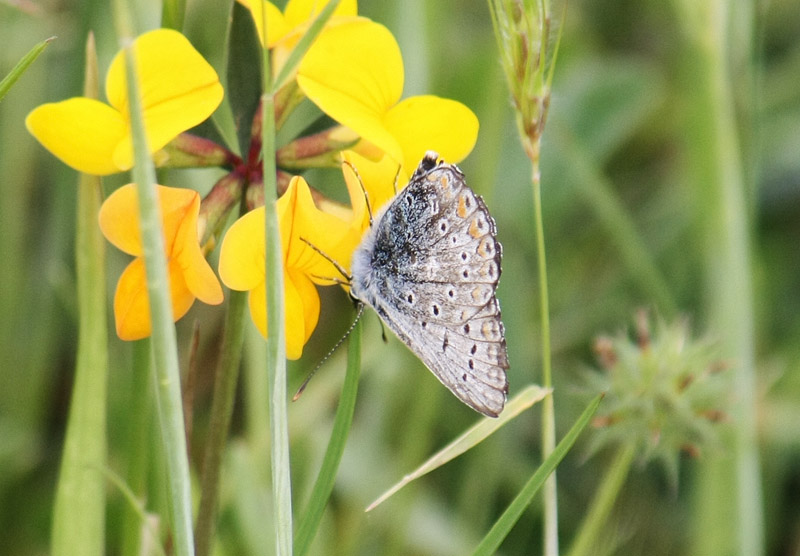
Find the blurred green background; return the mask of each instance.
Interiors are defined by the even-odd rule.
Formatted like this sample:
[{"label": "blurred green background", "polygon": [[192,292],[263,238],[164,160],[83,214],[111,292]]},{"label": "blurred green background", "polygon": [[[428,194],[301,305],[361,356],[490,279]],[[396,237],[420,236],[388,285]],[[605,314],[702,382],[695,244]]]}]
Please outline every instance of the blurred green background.
[{"label": "blurred green background", "polygon": [[[706,268],[716,249],[703,236],[707,184],[691,168],[704,143],[688,117],[694,74],[706,70],[692,58],[676,3],[649,0],[606,2],[569,2],[543,145],[542,177],[550,291],[558,436],[572,424],[588,399],[582,374],[596,365],[591,349],[595,336],[630,328],[632,314],[642,306],[669,319],[688,316],[696,336],[719,334],[709,324]],[[4,75],[36,43],[54,34],[58,37],[0,104],[0,553],[27,555],[47,554],[52,506],[74,370],[77,330],[73,244],[77,175],[39,146],[25,130],[24,117],[35,105],[81,95],[84,45],[88,30],[96,33],[102,77],[117,46],[106,1],[0,2],[0,74]],[[362,508],[477,419],[477,415],[457,401],[396,339],[382,343],[377,316],[367,313],[363,370],[354,422],[334,493],[312,551],[318,554],[464,554],[473,548],[540,462],[538,410],[528,412],[464,456],[416,482],[369,515]],[[757,376],[755,397],[766,527],[765,554],[800,554],[800,318],[800,17],[800,2],[772,0],[734,9],[729,53],[751,237]],[[471,186],[484,196],[497,222],[505,257],[499,292],[509,345],[511,396],[528,383],[541,381],[536,260],[529,163],[520,149],[486,2],[476,0],[382,2],[361,0],[360,13],[388,26],[401,44],[406,70],[405,96],[428,92],[462,101],[476,113],[482,126],[474,152],[461,165]],[[692,537],[701,527],[693,508],[698,460],[683,456],[677,485],[657,465],[635,467],[618,501],[601,554],[691,555]],[[253,554],[269,534],[260,462],[243,428],[247,394],[258,374],[244,373],[223,480],[218,553]],[[344,350],[338,351],[290,411],[295,507],[302,510],[326,443],[344,370]],[[590,428],[558,469],[561,541],[567,547],[609,462],[610,451],[586,457]],[[193,321],[200,321],[202,342],[191,445],[193,470],[200,462],[222,314],[221,309],[197,306],[178,326],[183,357]],[[131,425],[125,419],[137,393],[131,390],[131,346],[116,339],[112,329],[109,392],[109,467],[123,475]],[[300,362],[289,365],[292,389],[347,329],[352,312],[341,290],[324,290],[322,319]],[[222,75],[226,2],[189,1],[185,33]],[[540,553],[541,510],[537,499],[502,546],[503,554]],[[125,502],[117,489],[108,485],[108,552],[120,546],[115,526]],[[140,31],[159,26],[160,3],[136,2]],[[109,299],[126,258],[109,247]],[[182,180],[205,193],[214,181],[209,174],[200,172]],[[106,180],[107,190],[124,181],[124,176]],[[653,267],[637,255],[642,247]]]}]

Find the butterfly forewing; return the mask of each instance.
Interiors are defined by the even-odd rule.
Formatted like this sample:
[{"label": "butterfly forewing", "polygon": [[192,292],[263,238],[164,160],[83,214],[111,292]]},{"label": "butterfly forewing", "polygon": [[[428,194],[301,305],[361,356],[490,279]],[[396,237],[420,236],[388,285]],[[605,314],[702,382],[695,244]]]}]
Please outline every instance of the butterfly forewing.
[{"label": "butterfly forewing", "polygon": [[386,323],[457,397],[485,415],[496,416],[502,411],[507,393],[506,369],[508,364],[503,327],[495,292],[500,273],[501,247],[495,237],[495,225],[483,201],[466,185],[463,175],[456,166],[437,162],[436,153],[428,153],[406,188],[395,197],[365,236],[353,257],[353,277],[351,291],[355,297],[374,308]]}]

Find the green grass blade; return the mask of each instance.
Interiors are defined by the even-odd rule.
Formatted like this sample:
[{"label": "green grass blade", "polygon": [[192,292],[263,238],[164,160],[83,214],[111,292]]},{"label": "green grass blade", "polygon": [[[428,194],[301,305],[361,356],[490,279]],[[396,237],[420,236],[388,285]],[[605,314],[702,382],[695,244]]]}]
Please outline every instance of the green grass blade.
[{"label": "green grass blade", "polygon": [[[148,495],[148,471],[152,461],[156,459],[157,441],[151,433],[156,430],[153,421],[155,408],[154,404],[153,371],[151,361],[150,339],[135,341],[131,346],[132,372],[126,403],[126,413],[124,458],[125,462],[124,478],[127,488],[140,500],[152,500]],[[129,504],[125,508],[121,521],[121,546],[119,550],[120,556],[140,556],[142,552],[140,548],[142,537],[142,520],[135,508]]]},{"label": "green grass blade", "polygon": [[600,487],[596,492],[577,534],[574,539],[567,556],[585,556],[593,554],[596,550],[609,517],[619,494],[627,478],[636,453],[634,445],[621,447],[616,457],[608,467]]},{"label": "green grass blade", "polygon": [[[79,327],[76,369],[67,427],[64,449],[54,507],[51,553],[55,555],[102,555],[105,551],[105,497],[104,480],[101,471],[106,465],[107,440],[106,435],[106,414],[108,365],[105,269],[105,241],[97,224],[97,217],[102,199],[102,185],[99,177],[81,174],[78,195],[76,241],[75,247]],[[93,35],[87,42],[85,92],[87,96],[96,98],[98,91],[97,63]]]},{"label": "green grass blade", "polygon": [[462,454],[478,444],[490,436],[521,413],[546,397],[552,391],[536,385],[530,385],[511,400],[498,418],[485,418],[481,420],[444,448],[435,454],[413,472],[407,475],[399,482],[393,486],[367,507],[365,511],[369,512],[411,482],[441,466]]},{"label": "green grass blade", "polygon": [[133,48],[133,33],[129,8],[125,0],[118,0],[114,5],[116,29],[125,54],[127,89],[135,163],[132,174],[137,186],[140,226],[152,327],[151,341],[156,380],[156,401],[164,453],[168,487],[168,502],[175,554],[179,556],[192,556],[194,552],[192,521],[191,486],[184,424],[176,334],[174,326],[161,218],[156,187],[156,177],[147,142]]},{"label": "green grass blade", "polygon": [[307,507],[298,526],[295,542],[295,553],[299,556],[304,556],[308,551],[317,531],[325,508],[332,492],[337,471],[339,467],[352,421],[354,412],[361,364],[361,324],[359,320],[355,325],[348,339],[348,357],[346,374],[330,440]]},{"label": "green grass blade", "polygon": [[196,556],[206,556],[211,553],[214,537],[222,460],[230,425],[239,373],[245,326],[244,311],[247,304],[248,292],[231,291],[224,329],[219,367],[215,379],[211,413],[211,419],[204,457],[201,494],[195,533]]},{"label": "green grass blade", "polygon": [[164,0],[162,7],[162,27],[173,29],[179,31],[183,31],[186,7],[186,0]]},{"label": "green grass blade", "polygon": [[277,92],[294,72],[301,60],[332,15],[341,0],[330,0],[326,5],[319,13],[292,51],[285,62],[273,84],[272,92]]},{"label": "green grass blade", "polygon": [[34,46],[15,66],[0,82],[0,101],[14,84],[22,75],[33,62],[56,37],[50,37]]},{"label": "green grass blade", "polygon": [[489,556],[495,553],[523,512],[531,502],[535,494],[570,449],[581,432],[585,428],[596,411],[604,394],[598,394],[587,407],[570,430],[558,444],[553,451],[536,471],[484,538],[472,554],[476,556]]},{"label": "green grass blade", "polygon": [[[276,554],[280,556],[291,556],[293,549],[293,527],[287,397],[285,306],[283,276],[283,257],[277,208],[277,185],[276,180],[274,96],[272,90],[270,55],[268,47],[262,46],[262,111],[262,150],[265,217],[266,314],[269,333],[266,343],[266,361],[269,389],[270,454],[273,508],[273,525],[275,534]],[[263,28],[267,30],[266,9],[262,15]]]},{"label": "green grass blade", "polygon": [[148,519],[148,515],[144,504],[126,482],[118,475],[109,469],[104,469],[103,472],[105,477],[118,489],[126,503],[126,509],[135,515],[140,525],[137,530],[140,532],[140,536],[147,536],[152,542],[147,546],[151,547],[151,552],[144,550],[136,554],[147,553],[154,553],[160,556],[166,556],[166,553],[162,545],[154,540],[158,538],[158,532],[152,521]]}]

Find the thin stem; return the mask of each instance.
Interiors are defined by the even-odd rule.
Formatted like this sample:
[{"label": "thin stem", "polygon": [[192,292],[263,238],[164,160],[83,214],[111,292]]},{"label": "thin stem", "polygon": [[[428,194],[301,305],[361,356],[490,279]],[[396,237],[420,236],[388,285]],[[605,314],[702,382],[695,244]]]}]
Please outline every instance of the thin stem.
[{"label": "thin stem", "polygon": [[[290,556],[293,551],[292,503],[288,424],[286,362],[286,344],[282,249],[277,211],[277,186],[276,179],[274,93],[271,80],[270,53],[266,46],[262,50],[262,75],[263,79],[262,110],[262,149],[265,220],[266,311],[269,334],[266,342],[267,366],[269,389],[269,412],[271,443],[271,466],[273,509],[273,523],[275,534],[277,556]],[[263,29],[267,28],[265,9],[263,15]]]},{"label": "thin stem", "polygon": [[127,89],[135,165],[133,169],[133,178],[137,185],[140,227],[152,328],[151,334],[156,386],[156,402],[166,465],[168,488],[168,502],[173,534],[174,552],[179,556],[192,556],[194,552],[192,525],[191,487],[184,426],[176,336],[173,319],[160,207],[158,201],[155,170],[151,159],[144,126],[142,105],[139,91],[136,59],[133,49],[133,33],[129,8],[124,0],[117,0],[115,7],[115,21],[119,39],[125,53]]},{"label": "thin stem", "polygon": [[245,326],[244,311],[248,296],[247,292],[231,291],[224,329],[220,361],[215,380],[211,411],[210,425],[204,457],[200,503],[195,531],[196,556],[206,556],[211,553],[215,530],[215,524],[222,458],[230,425],[239,373]]},{"label": "thin stem", "polygon": [[598,539],[603,528],[606,524],[614,504],[630,470],[635,454],[635,447],[631,444],[621,448],[610,465],[599,489],[596,493],[588,512],[585,516],[578,533],[570,548],[569,556],[582,556],[591,554],[596,550]]},{"label": "thin stem", "polygon": [[[532,149],[533,155],[531,159],[535,225],[536,229],[538,278],[539,287],[542,361],[542,386],[547,389],[552,388],[551,351],[548,286],[543,218],[542,212],[539,152],[540,143],[537,139]],[[555,470],[545,482],[543,494],[544,500],[544,555],[549,556],[557,556],[559,551],[558,536],[557,482]],[[553,395],[545,397],[542,406],[542,455],[545,460],[555,449],[555,416]]]}]

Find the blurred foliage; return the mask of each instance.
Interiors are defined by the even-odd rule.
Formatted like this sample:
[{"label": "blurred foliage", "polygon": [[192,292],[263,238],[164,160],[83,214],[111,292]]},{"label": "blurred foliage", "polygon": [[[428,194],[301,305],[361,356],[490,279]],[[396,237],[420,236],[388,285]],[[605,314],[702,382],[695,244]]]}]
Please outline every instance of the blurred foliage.
[{"label": "blurred foliage", "polygon": [[[698,188],[686,170],[681,112],[685,95],[676,76],[686,63],[673,5],[653,0],[612,2],[570,1],[542,152],[542,185],[547,239],[558,437],[564,433],[588,401],[579,389],[596,335],[623,330],[636,308],[650,307],[669,319],[686,315],[696,332],[708,334],[701,284],[706,252],[698,238]],[[0,75],[5,75],[34,44],[52,35],[58,37],[0,102],[0,470],[0,526],[5,554],[47,554],[53,498],[74,368],[77,331],[73,246],[77,176],[29,137],[22,120],[34,106],[80,94],[84,44],[88,29],[96,33],[102,75],[117,49],[106,1],[0,3]],[[539,463],[537,416],[522,416],[466,455],[423,478],[368,515],[362,509],[380,493],[475,421],[476,415],[450,395],[398,341],[381,342],[378,318],[365,316],[363,370],[354,421],[332,499],[311,552],[315,554],[462,554],[473,548]],[[739,62],[742,87],[736,89],[753,227],[760,444],[769,555],[797,554],[800,549],[800,269],[797,249],[800,239],[800,2],[774,0],[757,5],[756,57]],[[496,219],[505,257],[500,292],[509,350],[511,394],[539,377],[534,242],[529,166],[519,146],[486,4],[481,0],[383,2],[361,0],[360,13],[388,25],[400,43],[406,68],[405,95],[428,92],[465,102],[478,116],[482,128],[475,151],[461,165],[472,187],[484,196]],[[616,507],[609,554],[687,555],[691,525],[692,458],[681,458],[676,488],[658,467],[634,468]],[[244,435],[252,376],[244,374],[223,483],[218,554],[248,554],[269,543],[263,495],[261,448]],[[290,411],[295,508],[302,511],[327,442],[344,371],[344,350],[339,350]],[[198,305],[178,326],[179,343],[186,346],[194,319],[202,324],[191,453],[194,470],[200,464],[223,311]],[[559,468],[560,528],[565,543],[572,538],[611,454],[599,453],[586,460],[588,432]],[[125,469],[124,450],[136,426],[125,419],[136,398],[131,363],[133,348],[112,336],[109,384],[109,461],[113,471]],[[341,290],[324,290],[322,320],[301,361],[290,366],[290,388],[296,385],[346,329],[351,311]],[[185,33],[223,76],[224,12],[217,1],[190,2]],[[504,554],[535,554],[540,548],[540,509],[533,505],[500,548]],[[120,544],[117,522],[127,502],[110,484],[107,546],[112,554]],[[136,2],[140,30],[158,26],[159,3]],[[109,251],[111,277],[119,275],[125,256]],[[191,184],[203,192],[213,181],[199,171]],[[125,181],[119,177],[106,180],[106,191]]]}]

